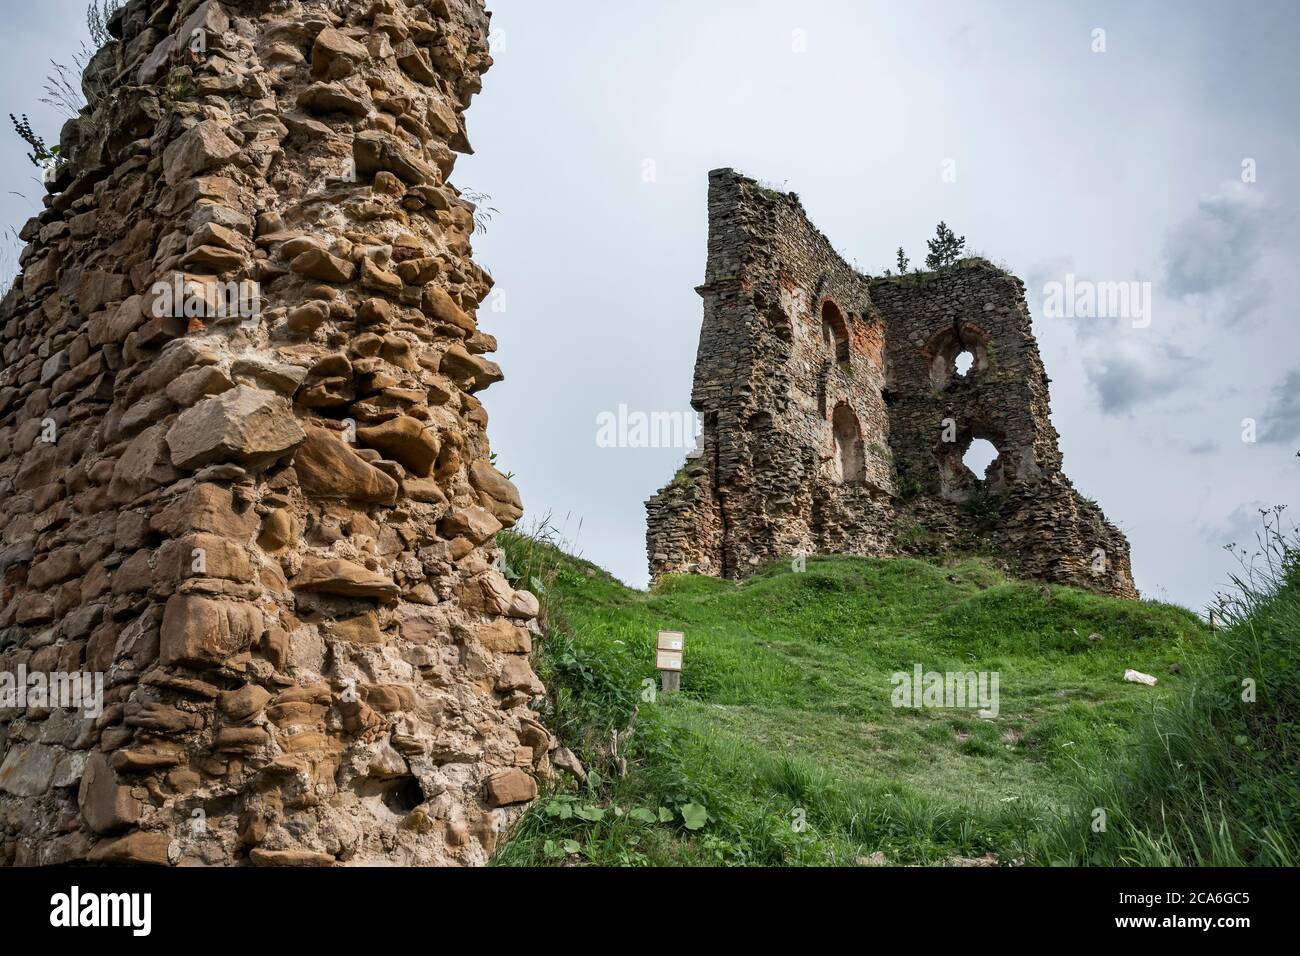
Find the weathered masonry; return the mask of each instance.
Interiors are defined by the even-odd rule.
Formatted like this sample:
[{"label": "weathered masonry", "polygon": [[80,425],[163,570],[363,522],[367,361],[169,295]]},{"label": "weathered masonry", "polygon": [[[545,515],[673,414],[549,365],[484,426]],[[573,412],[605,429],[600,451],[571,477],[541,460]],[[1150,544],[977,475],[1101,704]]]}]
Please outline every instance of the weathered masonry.
[{"label": "weathered masonry", "polygon": [[502,378],[474,316],[492,281],[471,259],[474,209],[448,181],[457,152],[468,151],[463,114],[490,64],[482,0],[130,0],[108,23],[113,40],[94,56],[83,81],[91,106],[62,130],[64,157],[43,211],[23,228],[22,274],[0,308],[0,678],[21,674],[46,686],[79,672],[103,678],[102,706],[38,694],[0,700],[0,864],[92,862],[173,865],[481,864],[550,770],[551,739],[528,705],[543,689],[528,662],[539,603],[496,570],[494,534],[521,516],[518,492],[490,463],[481,391]]},{"label": "weathered masonry", "polygon": [[[1048,380],[1034,339],[1021,281],[980,258],[968,259],[938,273],[871,279],[850,268],[809,220],[796,196],[777,193],[729,169],[710,173],[708,265],[703,286],[704,313],[691,402],[705,422],[699,452],[648,504],[648,551],[652,576],[691,572],[739,579],[768,562],[805,554],[935,554],[957,548],[997,553],[1022,574],[1134,598],[1127,539],[1063,474],[1057,434],[1050,421]],[[993,444],[998,455],[983,475],[973,474],[962,461],[973,441]]]}]

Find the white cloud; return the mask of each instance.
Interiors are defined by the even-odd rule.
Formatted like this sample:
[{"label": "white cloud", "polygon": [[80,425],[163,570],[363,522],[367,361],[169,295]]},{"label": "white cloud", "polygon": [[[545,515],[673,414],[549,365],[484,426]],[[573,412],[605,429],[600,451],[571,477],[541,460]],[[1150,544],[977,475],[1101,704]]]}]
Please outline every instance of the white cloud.
[{"label": "white cloud", "polygon": [[1164,249],[1164,290],[1173,298],[1204,309],[1215,318],[1235,325],[1260,312],[1269,302],[1273,284],[1261,273],[1261,261],[1267,252],[1284,244],[1290,231],[1287,214],[1259,185],[1234,182],[1199,200],[1195,214],[1167,230]]}]

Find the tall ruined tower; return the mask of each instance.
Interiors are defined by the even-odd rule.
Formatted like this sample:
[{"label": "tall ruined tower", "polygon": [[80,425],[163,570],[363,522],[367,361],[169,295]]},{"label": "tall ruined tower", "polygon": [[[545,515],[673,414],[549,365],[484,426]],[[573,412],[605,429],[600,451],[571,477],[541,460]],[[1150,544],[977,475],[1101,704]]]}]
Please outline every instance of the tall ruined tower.
[{"label": "tall ruined tower", "polygon": [[[24,227],[23,273],[3,301],[0,385],[0,570],[0,674],[27,676],[20,696],[0,701],[0,862],[23,865],[77,861],[173,864],[482,863],[548,766],[550,739],[527,706],[543,690],[528,662],[538,602],[495,570],[493,536],[522,513],[515,487],[489,464],[485,410],[476,395],[502,377],[473,315],[492,281],[471,259],[473,208],[448,181],[457,153],[469,150],[462,116],[488,67],[488,16],[479,0],[129,0],[108,24],[114,40],[96,54],[83,79],[90,107],[62,131],[64,157],[43,212]],[[82,672],[103,677],[102,711],[36,692]]]},{"label": "tall ruined tower", "polygon": [[[954,549],[999,553],[1020,573],[1127,597],[1136,597],[1125,536],[1065,478],[1049,407],[1048,386],[1019,280],[981,259],[967,259],[942,272],[874,280],[855,272],[810,222],[796,196],[777,193],[728,169],[710,173],[708,267],[701,293],[706,303],[691,404],[705,419],[700,451],[648,504],[648,551],[652,576],[690,572],[741,578],[765,563],[802,554],[932,554]],[[983,476],[973,475],[962,460],[974,439],[990,440],[999,454]],[[969,355],[970,369],[959,373],[957,359]]]}]

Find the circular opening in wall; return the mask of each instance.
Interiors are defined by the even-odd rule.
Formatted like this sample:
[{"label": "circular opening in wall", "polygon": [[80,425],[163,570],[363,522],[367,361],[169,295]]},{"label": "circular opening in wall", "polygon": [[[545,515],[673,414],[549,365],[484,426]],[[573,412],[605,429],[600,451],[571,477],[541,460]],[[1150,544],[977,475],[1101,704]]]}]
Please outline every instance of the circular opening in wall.
[{"label": "circular opening in wall", "polygon": [[969,384],[977,381],[989,365],[988,345],[989,337],[985,331],[970,323],[964,323],[959,327],[950,327],[936,333],[922,351],[929,363],[931,384],[938,391],[958,384]]},{"label": "circular opening in wall", "polygon": [[974,439],[962,458],[963,464],[980,480],[985,480],[987,468],[1000,456],[997,448],[986,439]]}]

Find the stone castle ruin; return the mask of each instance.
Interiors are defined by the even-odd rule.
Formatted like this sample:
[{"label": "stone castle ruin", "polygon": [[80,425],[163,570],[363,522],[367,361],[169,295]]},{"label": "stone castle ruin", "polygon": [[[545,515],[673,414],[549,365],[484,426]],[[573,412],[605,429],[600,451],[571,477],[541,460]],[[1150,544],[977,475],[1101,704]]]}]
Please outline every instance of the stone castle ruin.
[{"label": "stone castle ruin", "polygon": [[[0,308],[0,864],[92,862],[161,864],[482,863],[549,771],[552,742],[528,705],[543,689],[528,662],[539,603],[497,571],[494,535],[522,514],[516,488],[491,465],[481,391],[502,378],[474,312],[493,282],[470,256],[475,210],[448,181],[457,152],[468,152],[463,114],[490,64],[482,0],[129,0],[108,23],[113,40],[95,55],[83,78],[90,107],[61,131],[62,156],[42,212],[23,227],[22,273]],[[98,702],[61,696],[72,674],[103,680]]]},{"label": "stone castle ruin", "polygon": [[[703,418],[703,436],[681,472],[647,503],[651,577],[690,572],[740,579],[770,562],[817,554],[891,555],[967,550],[998,554],[1020,574],[1135,599],[1127,539],[1063,474],[1057,434],[1050,421],[1048,379],[1038,352],[1020,280],[980,258],[967,259],[939,272],[871,279],[850,268],[808,219],[797,197],[769,190],[729,169],[710,173],[708,264],[700,294],[706,304],[690,404]],[[972,474],[962,460],[977,439],[989,441],[999,453],[983,475]]]}]

